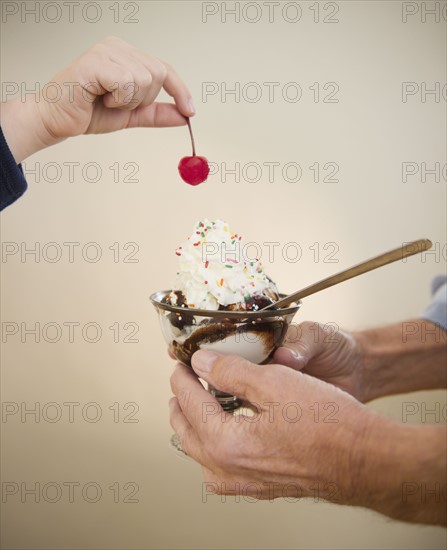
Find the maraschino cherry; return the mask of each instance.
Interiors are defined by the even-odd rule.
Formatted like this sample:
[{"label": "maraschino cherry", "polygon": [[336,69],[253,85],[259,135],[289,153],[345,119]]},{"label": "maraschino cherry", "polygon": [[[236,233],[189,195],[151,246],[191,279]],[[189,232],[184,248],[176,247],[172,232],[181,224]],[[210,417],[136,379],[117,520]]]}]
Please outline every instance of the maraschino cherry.
[{"label": "maraschino cherry", "polygon": [[190,134],[192,146],[192,156],[187,156],[182,158],[179,163],[178,168],[181,178],[188,184],[195,186],[203,182],[207,179],[210,169],[207,159],[202,156],[197,156],[195,152],[195,145],[189,117],[187,118],[187,122]]}]

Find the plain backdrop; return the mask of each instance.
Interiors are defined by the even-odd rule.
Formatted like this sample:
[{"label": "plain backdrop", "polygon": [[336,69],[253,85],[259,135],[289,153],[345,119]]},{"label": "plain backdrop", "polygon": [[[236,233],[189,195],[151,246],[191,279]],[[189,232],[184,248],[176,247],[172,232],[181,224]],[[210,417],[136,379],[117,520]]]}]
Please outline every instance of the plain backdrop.
[{"label": "plain backdrop", "polygon": [[[447,532],[440,528],[404,524],[368,511],[312,501],[253,502],[204,495],[200,467],[176,456],[169,446],[170,428],[168,419],[169,379],[172,366],[148,295],[173,284],[176,268],[175,247],[191,233],[195,220],[223,218],[249,242],[258,243],[267,272],[287,293],[409,240],[429,236],[435,252],[397,263],[306,299],[295,321],[312,320],[348,329],[359,329],[418,317],[428,302],[432,277],[445,271],[446,254],[446,53],[445,2],[439,2],[440,16],[423,13],[421,3],[350,1],[335,2],[298,2],[269,7],[263,2],[79,2],[72,14],[66,4],[50,2],[2,2],[1,52],[2,99],[31,92],[49,81],[56,71],[103,37],[113,34],[171,63],[189,86],[198,112],[193,122],[198,152],[213,162],[213,176],[194,189],[181,181],[176,170],[180,157],[191,153],[187,129],[135,129],[116,134],[75,138],[34,155],[23,163],[30,187],[25,196],[2,213],[2,402],[2,480],[5,493],[2,508],[2,547],[14,549],[298,548],[307,549],[445,548]],[[442,414],[426,415],[425,410],[443,411],[446,393],[435,391],[382,399],[367,405],[400,421],[410,409],[407,422],[443,422]],[[271,259],[266,243],[278,243]]]}]

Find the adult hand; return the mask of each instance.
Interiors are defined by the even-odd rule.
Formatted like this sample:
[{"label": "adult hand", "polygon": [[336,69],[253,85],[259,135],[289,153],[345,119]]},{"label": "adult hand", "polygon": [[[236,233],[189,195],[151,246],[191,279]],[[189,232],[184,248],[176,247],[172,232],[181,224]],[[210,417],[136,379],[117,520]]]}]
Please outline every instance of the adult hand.
[{"label": "adult hand", "polygon": [[278,348],[273,357],[273,362],[285,365],[330,383],[344,390],[363,402],[368,400],[368,389],[365,374],[365,368],[364,351],[359,333],[349,333],[333,327],[315,322],[305,322],[299,325],[292,325],[289,329],[283,347]]},{"label": "adult hand", "polygon": [[355,451],[373,415],[349,394],[320,380],[280,365],[257,366],[237,356],[219,356],[210,352],[200,351],[193,355],[192,363],[196,374],[220,390],[237,396],[249,402],[257,411],[253,417],[237,416],[223,412],[218,402],[204,389],[191,369],[178,364],[171,380],[172,390],[176,396],[170,401],[172,426],[179,436],[184,450],[205,467],[205,479],[213,492],[234,494],[239,489],[264,500],[284,496],[314,496],[347,503],[353,496],[352,474]]},{"label": "adult hand", "polygon": [[323,381],[281,365],[255,365],[239,357],[223,356],[207,351],[197,351],[191,361],[195,373],[216,388],[244,399],[256,408],[257,414],[251,418],[232,415],[223,411],[218,403],[203,387],[190,368],[178,364],[171,378],[171,385],[175,396],[170,402],[172,426],[179,436],[182,449],[203,466],[205,479],[204,492],[268,499],[280,497],[311,497],[345,504],[365,506],[399,519],[424,523],[441,524],[446,523],[445,504],[441,497],[422,502],[424,487],[445,487],[446,479],[445,454],[446,431],[444,426],[423,426],[401,425],[367,408],[347,393]]},{"label": "adult hand", "polygon": [[350,333],[314,322],[305,322],[300,325],[292,325],[289,329],[285,344],[275,352],[273,360],[330,383],[348,392],[359,400],[364,402],[383,396],[426,389],[444,388],[447,384],[446,353],[447,332],[442,328],[422,319],[414,319],[381,327]]}]

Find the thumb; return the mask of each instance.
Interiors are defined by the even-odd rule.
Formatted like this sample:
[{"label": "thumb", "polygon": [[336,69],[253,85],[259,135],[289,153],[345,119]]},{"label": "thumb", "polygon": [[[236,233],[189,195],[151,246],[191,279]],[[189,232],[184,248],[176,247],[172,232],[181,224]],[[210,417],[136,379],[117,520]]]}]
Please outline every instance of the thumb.
[{"label": "thumb", "polygon": [[220,391],[234,395],[250,402],[256,402],[257,386],[258,388],[260,380],[259,379],[263,366],[256,365],[241,357],[232,355],[225,355],[210,351],[204,350],[198,350],[192,357],[192,366],[197,375]]},{"label": "thumb", "polygon": [[186,119],[178,110],[175,104],[155,102],[148,106],[140,106],[132,112],[128,125],[128,128],[141,127],[173,127],[186,125]]},{"label": "thumb", "polygon": [[274,353],[272,360],[272,362],[290,367],[296,370],[301,370],[305,368],[308,363],[309,359],[299,351],[297,345],[287,345],[277,349]]},{"label": "thumb", "polygon": [[322,351],[322,347],[324,340],[327,335],[322,327],[319,323],[305,322],[298,326],[298,333],[296,327],[289,327],[284,346],[277,349],[274,354],[273,361],[293,368],[296,370],[301,370],[317,355]]}]

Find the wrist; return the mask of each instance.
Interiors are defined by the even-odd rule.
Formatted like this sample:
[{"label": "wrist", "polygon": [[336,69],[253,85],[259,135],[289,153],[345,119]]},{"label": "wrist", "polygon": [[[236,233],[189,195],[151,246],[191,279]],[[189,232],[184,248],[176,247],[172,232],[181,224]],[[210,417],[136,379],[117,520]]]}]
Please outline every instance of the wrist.
[{"label": "wrist", "polygon": [[379,380],[384,361],[384,357],[381,353],[377,353],[377,341],[374,330],[365,330],[361,331],[352,332],[351,335],[355,342],[358,359],[356,366],[359,372],[359,393],[358,398],[363,404],[377,397],[378,388],[383,389],[381,380]]},{"label": "wrist", "polygon": [[446,349],[447,333],[442,328],[422,319],[415,319],[383,327],[357,332],[356,337],[362,359],[362,384],[365,393],[363,401],[367,401],[384,396],[420,390],[441,388],[446,386]]},{"label": "wrist", "polygon": [[337,478],[336,482],[341,494],[341,504],[359,506],[364,506],[365,493],[363,480],[364,476],[365,460],[367,457],[367,453],[366,449],[370,447],[370,434],[374,420],[374,414],[363,405],[358,403],[349,410],[345,411],[344,419],[340,422],[338,431],[334,439],[337,451],[338,458],[335,470]]},{"label": "wrist", "polygon": [[369,508],[399,520],[435,524],[445,523],[445,489],[446,485],[445,452],[445,426],[403,426],[376,413],[371,412],[369,421],[365,427],[364,436],[353,455],[353,462],[351,470],[354,474],[354,489],[351,493],[349,504]]},{"label": "wrist", "polygon": [[37,104],[35,98],[27,98],[26,101],[15,99],[1,104],[1,126],[7,143],[14,158],[18,164],[34,153],[59,141],[47,132],[47,130]]}]

